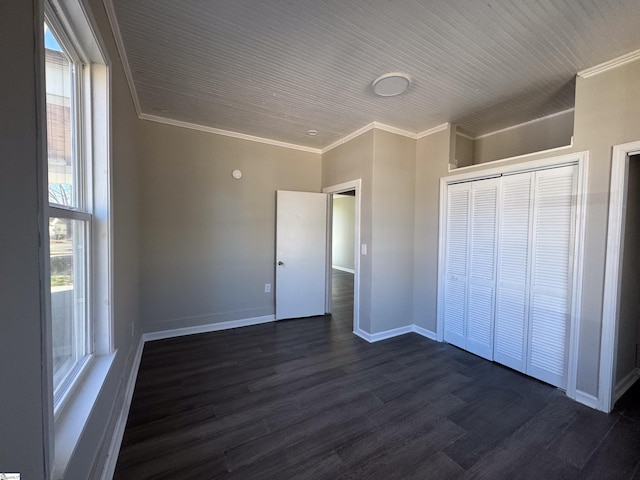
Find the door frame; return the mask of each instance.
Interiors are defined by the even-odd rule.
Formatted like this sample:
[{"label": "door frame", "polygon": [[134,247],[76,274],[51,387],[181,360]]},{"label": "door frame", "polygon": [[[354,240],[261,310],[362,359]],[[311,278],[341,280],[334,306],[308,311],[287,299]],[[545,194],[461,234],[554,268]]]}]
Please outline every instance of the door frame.
[{"label": "door frame", "polygon": [[333,194],[343,193],[349,191],[355,191],[355,221],[354,244],[354,282],[353,305],[353,329],[354,333],[360,330],[359,318],[360,306],[360,253],[361,223],[361,191],[362,179],[353,180],[322,188],[322,193],[328,194],[330,198],[327,219],[328,224],[327,235],[327,285],[326,304],[325,311],[331,312],[332,295],[331,294],[331,283],[332,263],[331,259],[332,247],[332,234],[331,230],[333,210]]},{"label": "door frame", "polygon": [[512,174],[571,165],[577,165],[578,170],[576,204],[576,227],[573,256],[574,261],[572,275],[571,312],[567,367],[567,396],[595,409],[598,398],[577,390],[577,377],[582,296],[584,245],[586,217],[586,202],[588,161],[589,157],[588,150],[557,156],[490,168],[480,165],[465,168],[465,172],[441,177],[440,182],[439,227],[437,301],[437,322],[436,339],[440,342],[444,341],[444,297],[446,253],[445,249],[447,200],[448,185],[457,183],[497,177],[507,174]]},{"label": "door frame", "polygon": [[599,378],[598,409],[606,412],[610,412],[622,391],[616,392],[615,377],[618,343],[619,311],[620,293],[619,288],[621,280],[624,249],[624,233],[627,196],[628,172],[630,156],[640,153],[640,141],[631,142],[613,146],[612,158],[606,251],[602,323],[601,348]]}]

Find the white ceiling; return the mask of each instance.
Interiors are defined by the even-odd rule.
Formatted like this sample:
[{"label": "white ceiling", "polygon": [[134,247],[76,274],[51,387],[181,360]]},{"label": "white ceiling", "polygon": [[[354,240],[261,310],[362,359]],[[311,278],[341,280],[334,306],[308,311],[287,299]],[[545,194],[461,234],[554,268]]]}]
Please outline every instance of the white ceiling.
[{"label": "white ceiling", "polygon": [[[374,121],[418,134],[445,122],[455,122],[469,134],[478,135],[574,107],[575,72],[640,48],[640,4],[635,0],[221,0],[112,0],[129,66],[142,113],[195,124],[320,149]],[[405,94],[392,98],[376,97],[370,83],[382,74],[396,71],[410,74],[413,84]],[[306,135],[310,128],[318,131],[316,138]]]}]

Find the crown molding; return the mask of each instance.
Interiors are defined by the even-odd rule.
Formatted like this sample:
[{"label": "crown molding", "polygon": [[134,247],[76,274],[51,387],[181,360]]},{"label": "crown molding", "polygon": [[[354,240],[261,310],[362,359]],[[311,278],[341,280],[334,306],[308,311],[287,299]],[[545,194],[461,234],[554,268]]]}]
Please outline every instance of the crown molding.
[{"label": "crown molding", "polygon": [[450,126],[450,122],[447,122],[432,128],[424,131],[417,134],[415,138],[418,139],[437,133],[446,129]]},{"label": "crown molding", "polygon": [[343,137],[326,147],[321,150],[322,155],[323,154],[361,135],[362,134],[367,132],[375,128],[375,122],[373,122]]},{"label": "crown molding", "polygon": [[138,117],[140,117],[142,113],[139,100],[135,86],[126,51],[119,27],[115,10],[112,0],[103,0],[103,2],[114,39],[118,53],[120,57],[123,68]]},{"label": "crown molding", "polygon": [[633,51],[600,64],[583,70],[578,72],[577,75],[582,78],[588,78],[599,74],[635,61],[640,60],[640,50]]},{"label": "crown molding", "polygon": [[373,128],[381,130],[398,135],[407,137],[412,139],[416,139],[417,137],[415,133],[377,122],[372,122]]},{"label": "crown molding", "polygon": [[281,147],[302,151],[310,153],[320,154],[323,152],[319,149],[280,141],[234,132],[196,124],[143,113],[139,117],[140,119],[169,125],[194,130],[235,138],[255,142]]}]

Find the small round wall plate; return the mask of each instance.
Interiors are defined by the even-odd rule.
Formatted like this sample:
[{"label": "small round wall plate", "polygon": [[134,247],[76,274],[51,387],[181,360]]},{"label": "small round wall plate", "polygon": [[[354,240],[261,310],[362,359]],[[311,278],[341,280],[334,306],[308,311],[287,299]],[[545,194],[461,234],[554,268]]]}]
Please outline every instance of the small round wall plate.
[{"label": "small round wall plate", "polygon": [[238,169],[234,169],[232,173],[233,178],[238,179],[240,179],[242,176],[242,172]]}]

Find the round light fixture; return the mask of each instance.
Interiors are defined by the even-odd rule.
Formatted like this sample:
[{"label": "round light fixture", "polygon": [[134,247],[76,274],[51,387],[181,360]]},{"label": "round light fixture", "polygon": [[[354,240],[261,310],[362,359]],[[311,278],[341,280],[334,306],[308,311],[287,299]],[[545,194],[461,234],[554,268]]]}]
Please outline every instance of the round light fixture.
[{"label": "round light fixture", "polygon": [[372,86],[374,91],[377,95],[386,97],[399,95],[405,92],[411,84],[410,78],[407,74],[396,72],[395,72],[382,75],[372,82]]},{"label": "round light fixture", "polygon": [[317,136],[318,133],[317,130],[312,129],[307,131],[307,135],[312,136]]},{"label": "round light fixture", "polygon": [[241,170],[237,169],[236,169],[232,171],[232,175],[234,179],[239,180],[241,177],[242,179],[242,174]]}]

